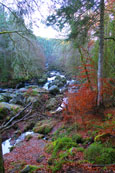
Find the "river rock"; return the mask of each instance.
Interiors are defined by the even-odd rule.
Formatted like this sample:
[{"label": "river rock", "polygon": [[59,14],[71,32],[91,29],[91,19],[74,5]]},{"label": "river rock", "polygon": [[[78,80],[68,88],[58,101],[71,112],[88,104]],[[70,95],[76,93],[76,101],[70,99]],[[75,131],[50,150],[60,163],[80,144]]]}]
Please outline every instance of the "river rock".
[{"label": "river rock", "polygon": [[58,87],[55,85],[51,86],[49,89],[49,93],[52,94],[56,95],[57,94],[60,92]]},{"label": "river rock", "polygon": [[27,91],[27,88],[21,88],[20,87],[19,92],[21,92],[23,93]]},{"label": "river rock", "polygon": [[42,88],[37,88],[33,89],[34,92],[43,93],[48,93],[48,91],[46,89]]},{"label": "river rock", "polygon": [[3,96],[4,95],[0,95],[0,102],[4,102],[5,100]]},{"label": "river rock", "polygon": [[9,101],[9,103],[15,104],[24,105],[25,103],[25,99],[23,95],[21,94],[17,94],[14,98]]},{"label": "river rock", "polygon": [[4,102],[9,102],[14,96],[15,98],[15,94],[13,93],[11,93],[7,92],[9,93],[4,93],[0,94],[4,97]]},{"label": "river rock", "polygon": [[24,108],[20,106],[15,104],[10,104],[6,102],[0,102],[0,110],[1,108],[6,109],[10,111],[15,111],[22,110]]},{"label": "river rock", "polygon": [[44,74],[39,80],[38,78],[38,84],[41,85],[45,84],[47,81],[47,75]]}]

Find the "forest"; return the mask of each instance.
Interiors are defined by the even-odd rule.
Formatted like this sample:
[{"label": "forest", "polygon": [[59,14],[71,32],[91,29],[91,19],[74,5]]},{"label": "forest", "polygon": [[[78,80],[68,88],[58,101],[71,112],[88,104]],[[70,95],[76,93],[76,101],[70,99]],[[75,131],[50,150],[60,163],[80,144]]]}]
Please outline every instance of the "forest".
[{"label": "forest", "polygon": [[[115,173],[115,0],[51,0],[47,1],[41,0],[0,0],[0,173],[110,173]],[[40,29],[44,25],[43,34],[40,35]],[[53,38],[53,29],[57,33]],[[48,28],[52,29],[52,35]]]}]

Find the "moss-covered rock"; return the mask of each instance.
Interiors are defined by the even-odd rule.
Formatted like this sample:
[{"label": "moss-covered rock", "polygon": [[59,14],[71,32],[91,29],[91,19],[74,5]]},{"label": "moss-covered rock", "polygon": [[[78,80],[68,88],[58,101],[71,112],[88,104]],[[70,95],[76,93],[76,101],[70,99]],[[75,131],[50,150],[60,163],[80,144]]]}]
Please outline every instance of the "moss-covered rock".
[{"label": "moss-covered rock", "polygon": [[115,150],[112,148],[105,147],[103,144],[98,143],[94,143],[90,145],[84,152],[84,158],[88,160],[92,163],[101,164],[110,164],[114,163],[115,159]]},{"label": "moss-covered rock", "polygon": [[51,110],[55,110],[58,106],[58,100],[57,102],[56,98],[53,98],[49,99],[46,103],[46,109]]},{"label": "moss-covered rock", "polygon": [[55,121],[45,120],[38,122],[33,129],[34,132],[36,133],[47,134],[51,131],[55,124]]}]

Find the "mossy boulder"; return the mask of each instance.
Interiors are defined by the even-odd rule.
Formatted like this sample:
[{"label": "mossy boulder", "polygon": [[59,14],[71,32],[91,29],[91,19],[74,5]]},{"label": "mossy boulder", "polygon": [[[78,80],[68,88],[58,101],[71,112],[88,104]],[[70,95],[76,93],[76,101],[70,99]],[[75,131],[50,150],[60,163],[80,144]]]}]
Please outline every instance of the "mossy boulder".
[{"label": "mossy boulder", "polygon": [[49,89],[49,93],[55,95],[60,93],[58,86],[54,85],[52,85]]},{"label": "mossy boulder", "polygon": [[51,131],[55,124],[55,122],[53,121],[48,120],[44,120],[39,122],[38,122],[33,129],[34,132],[36,133],[47,134]]},{"label": "mossy boulder", "polygon": [[99,164],[110,164],[114,163],[115,159],[115,149],[111,148],[113,147],[109,147],[109,148],[104,146],[103,144],[98,143],[94,143],[90,145],[84,152],[84,158],[88,160],[92,163]]},{"label": "mossy boulder", "polygon": [[0,102],[0,119],[2,119],[8,115],[9,115],[9,113],[13,114],[13,115],[17,113],[17,112],[22,110],[24,108],[18,105],[12,104],[10,104],[6,102]]},{"label": "mossy boulder", "polygon": [[53,98],[49,99],[46,103],[46,109],[51,110],[55,110],[58,106],[58,102],[56,98]]}]

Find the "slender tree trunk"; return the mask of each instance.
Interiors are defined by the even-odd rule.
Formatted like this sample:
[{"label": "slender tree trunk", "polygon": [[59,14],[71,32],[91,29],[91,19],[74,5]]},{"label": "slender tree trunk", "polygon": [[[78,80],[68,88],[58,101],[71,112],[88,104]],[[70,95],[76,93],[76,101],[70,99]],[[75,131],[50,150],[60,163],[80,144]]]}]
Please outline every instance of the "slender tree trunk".
[{"label": "slender tree trunk", "polygon": [[104,49],[104,0],[100,0],[100,36],[99,51],[98,66],[97,83],[98,81],[97,86],[98,91],[97,100],[97,106],[101,106],[103,103],[103,95],[102,91],[103,87],[103,65]]},{"label": "slender tree trunk", "polygon": [[4,164],[2,152],[2,142],[1,131],[0,133],[0,173],[5,173],[4,168]]}]

